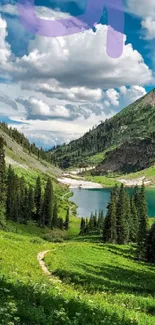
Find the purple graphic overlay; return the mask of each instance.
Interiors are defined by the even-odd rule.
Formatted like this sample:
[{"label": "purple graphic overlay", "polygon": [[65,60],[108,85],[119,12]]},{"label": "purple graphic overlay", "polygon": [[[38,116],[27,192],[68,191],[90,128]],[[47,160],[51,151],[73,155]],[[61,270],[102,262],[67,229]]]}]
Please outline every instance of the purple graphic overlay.
[{"label": "purple graphic overlay", "polygon": [[49,20],[40,18],[36,16],[34,0],[18,0],[18,7],[19,17],[21,22],[25,28],[34,34],[49,37],[56,37],[74,34],[85,31],[91,29],[96,26],[102,16],[104,5],[107,9],[108,13],[108,24],[107,47],[107,54],[112,58],[117,58],[121,56],[123,51],[124,39],[124,16],[123,5],[122,0],[87,0],[87,7],[85,13],[76,17],[70,17],[57,20]]}]

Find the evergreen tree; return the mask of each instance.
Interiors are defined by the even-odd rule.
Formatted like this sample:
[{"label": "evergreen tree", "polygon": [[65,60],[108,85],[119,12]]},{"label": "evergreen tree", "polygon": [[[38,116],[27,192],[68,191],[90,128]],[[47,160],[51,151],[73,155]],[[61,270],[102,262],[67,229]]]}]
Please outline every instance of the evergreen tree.
[{"label": "evergreen tree", "polygon": [[103,231],[104,221],[104,217],[103,210],[101,210],[100,212],[99,210],[98,221],[98,227],[97,225],[99,233],[101,233]]},{"label": "evergreen tree", "polygon": [[[16,198],[18,195],[18,183],[20,183],[19,186],[19,217],[17,217],[21,220],[20,221],[25,223],[25,221],[27,217],[27,216],[24,215],[27,214],[26,206],[27,204],[26,199],[27,201],[26,194],[27,196],[27,191],[24,177],[21,177],[19,181],[18,178],[15,174],[15,178],[17,178],[13,181],[16,183],[15,194]],[[17,219],[16,212],[15,211],[14,219],[18,220]],[[16,210],[16,207],[15,208]]]},{"label": "evergreen tree", "polygon": [[122,183],[120,190],[117,205],[116,218],[117,216],[117,243],[120,244],[124,244],[127,242],[128,238],[128,226],[126,220],[127,211],[126,210],[126,196],[124,188],[124,186]]},{"label": "evergreen tree", "polygon": [[38,177],[36,181],[36,184],[34,197],[35,209],[36,210],[35,215],[35,220],[37,221],[38,225],[41,225],[41,207],[42,201],[41,186],[41,180],[39,176]]},{"label": "evergreen tree", "polygon": [[130,199],[129,195],[127,191],[125,191],[125,215],[126,231],[126,241],[127,243],[130,239],[130,235],[131,223],[132,222],[131,218],[131,214]]},{"label": "evergreen tree", "polygon": [[138,258],[144,260],[146,255],[146,243],[147,237],[148,219],[148,208],[146,199],[145,188],[144,183],[141,188],[140,195],[139,212],[140,212],[139,225],[138,243],[137,246],[137,254]]},{"label": "evergreen tree", "polygon": [[65,225],[65,230],[68,230],[69,228],[69,208],[67,208],[66,216],[65,221],[64,227]]},{"label": "evergreen tree", "polygon": [[14,173],[12,168],[11,165],[9,165],[7,177],[7,191],[6,208],[6,213],[7,219],[11,219],[12,217],[13,203],[15,198],[14,197]]},{"label": "evergreen tree", "polygon": [[2,228],[5,227],[5,209],[6,191],[6,176],[5,161],[4,144],[3,138],[1,136],[0,139],[0,225]]},{"label": "evergreen tree", "polygon": [[138,239],[139,227],[138,213],[135,203],[135,199],[134,195],[132,195],[130,203],[131,214],[130,225],[130,231],[129,240],[132,242],[137,242]]},{"label": "evergreen tree", "polygon": [[27,187],[25,187],[24,200],[24,205],[23,203],[24,208],[24,212],[23,214],[24,218],[23,220],[26,225],[29,220],[29,195]]},{"label": "evergreen tree", "polygon": [[88,219],[86,219],[85,224],[85,234],[88,234],[89,232],[89,224]]},{"label": "evergreen tree", "polygon": [[58,218],[58,228],[62,230],[63,230],[63,218]]},{"label": "evergreen tree", "polygon": [[148,233],[148,235],[146,245],[146,259],[148,262],[155,263],[155,223],[154,223]]},{"label": "evergreen tree", "polygon": [[138,186],[135,186],[133,193],[134,200],[135,206],[137,210],[138,220],[140,219],[140,190]]},{"label": "evergreen tree", "polygon": [[115,243],[117,242],[117,235],[116,218],[116,197],[114,189],[111,194],[110,201],[107,208],[107,214],[105,218],[104,226],[103,231],[103,238],[104,242]]},{"label": "evergreen tree", "polygon": [[7,191],[6,208],[6,212],[7,218],[16,222],[19,221],[20,213],[20,208],[19,185],[19,180],[12,169],[10,165],[8,170],[7,185]]},{"label": "evergreen tree", "polygon": [[34,191],[32,187],[32,186],[29,187],[28,196],[28,220],[32,220],[33,218],[34,203]]},{"label": "evergreen tree", "polygon": [[94,223],[93,214],[92,212],[89,220],[89,232],[92,232],[94,229]]},{"label": "evergreen tree", "polygon": [[58,227],[58,214],[57,201],[55,200],[53,211],[52,226],[52,228],[54,228]]},{"label": "evergreen tree", "polygon": [[97,228],[97,211],[95,211],[95,214],[93,216],[93,230],[96,230]]},{"label": "evergreen tree", "polygon": [[48,178],[45,188],[43,204],[42,215],[43,226],[46,226],[51,227],[52,223],[52,217],[54,217],[53,211],[55,213],[53,210],[53,190],[52,183],[50,178]]},{"label": "evergreen tree", "polygon": [[83,218],[81,218],[80,229],[80,234],[84,234],[85,230],[85,219]]}]

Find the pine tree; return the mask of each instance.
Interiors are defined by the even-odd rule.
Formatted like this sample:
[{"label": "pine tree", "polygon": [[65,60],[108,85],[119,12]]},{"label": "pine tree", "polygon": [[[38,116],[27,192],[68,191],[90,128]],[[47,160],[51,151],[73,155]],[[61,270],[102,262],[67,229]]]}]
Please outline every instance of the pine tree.
[{"label": "pine tree", "polygon": [[140,207],[140,190],[138,186],[135,186],[133,193],[134,200],[135,206],[137,210],[138,220],[140,219],[140,209],[139,211]]},{"label": "pine tree", "polygon": [[63,219],[62,218],[58,218],[57,225],[58,223],[58,228],[62,230],[63,230]]},{"label": "pine tree", "polygon": [[46,226],[51,227],[52,223],[52,217],[54,217],[53,212],[53,190],[52,183],[50,178],[48,178],[45,188],[43,204],[42,213],[43,226]]},{"label": "pine tree", "polygon": [[97,228],[97,211],[95,211],[95,214],[93,216],[93,230],[96,230]]},{"label": "pine tree", "polygon": [[[19,181],[20,182],[19,186],[19,200],[20,204],[19,205],[19,215],[17,219],[17,215],[16,217],[17,212],[14,212],[14,218],[15,220],[20,219],[20,221],[25,223],[27,216],[24,215],[27,214],[26,205],[28,204],[26,203],[27,197],[26,199],[27,191],[24,177],[21,177]],[[15,197],[17,197],[18,195],[18,178],[15,174],[15,178],[14,181],[16,185],[15,186]],[[16,211],[16,206],[15,209]]]},{"label": "pine tree", "polygon": [[102,233],[104,224],[104,214],[102,209],[99,214],[98,221],[98,227],[99,233]]},{"label": "pine tree", "polygon": [[52,228],[54,228],[58,227],[58,214],[57,201],[55,200],[53,211],[52,226]]},{"label": "pine tree", "polygon": [[88,226],[90,234],[94,229],[94,217],[92,212],[89,220],[89,225]]},{"label": "pine tree", "polygon": [[116,213],[117,219],[117,243],[120,244],[124,244],[127,242],[128,238],[128,227],[126,221],[126,213],[127,215],[126,206],[126,196],[124,188],[124,186],[122,183],[120,190],[117,205],[117,209]]},{"label": "pine tree", "polygon": [[85,234],[88,234],[89,232],[89,224],[88,219],[86,219],[85,224]]},{"label": "pine tree", "polygon": [[146,255],[146,243],[147,237],[148,219],[148,208],[146,199],[145,188],[144,183],[141,188],[140,195],[139,212],[140,212],[139,225],[138,243],[137,246],[137,254],[138,258],[144,260]]},{"label": "pine tree", "polygon": [[14,199],[13,195],[14,193],[14,186],[13,182],[14,177],[14,173],[12,168],[11,165],[9,165],[7,177],[7,191],[6,208],[6,213],[7,219],[11,219],[12,217],[12,212],[13,206],[12,206]]},{"label": "pine tree", "polygon": [[27,187],[25,187],[24,196],[24,201],[23,205],[24,207],[24,211],[23,215],[24,217],[23,221],[26,225],[29,220],[29,195]]},{"label": "pine tree", "polygon": [[[7,218],[16,222],[19,221],[21,215],[20,212],[21,201],[20,198],[20,183],[19,179],[12,169],[11,166],[9,166],[7,180],[7,189],[6,208],[6,214]],[[22,212],[23,214],[23,211]]]},{"label": "pine tree", "polygon": [[148,235],[146,243],[146,259],[148,262],[155,263],[155,223],[154,223],[148,233]]},{"label": "pine tree", "polygon": [[69,208],[67,208],[66,216],[65,221],[64,227],[65,225],[65,230],[68,230],[69,228]]},{"label": "pine tree", "polygon": [[2,137],[0,137],[0,225],[3,229],[5,226],[5,210],[6,192],[6,173],[5,160],[4,145],[4,141]]},{"label": "pine tree", "polygon": [[34,197],[35,209],[36,210],[35,215],[35,220],[37,221],[38,225],[41,225],[41,207],[42,201],[41,186],[41,180],[39,176],[38,177],[36,181],[36,184]]},{"label": "pine tree", "polygon": [[32,186],[29,187],[28,196],[28,220],[32,220],[33,218],[34,204],[34,191],[32,187]]},{"label": "pine tree", "polygon": [[81,218],[80,229],[80,234],[84,234],[85,230],[85,219],[83,218]]},{"label": "pine tree", "polygon": [[117,235],[116,218],[116,200],[115,191],[113,190],[111,194],[110,201],[107,208],[107,214],[105,218],[103,230],[103,240],[104,242],[115,243],[117,242]]},{"label": "pine tree", "polygon": [[135,199],[134,195],[132,195],[130,203],[131,216],[130,223],[130,231],[129,240],[132,242],[137,242],[138,239],[139,227],[138,213],[135,203]]},{"label": "pine tree", "polygon": [[126,241],[127,243],[130,239],[130,234],[131,222],[132,222],[131,218],[131,214],[130,199],[129,195],[127,191],[125,191],[125,214],[126,230]]}]

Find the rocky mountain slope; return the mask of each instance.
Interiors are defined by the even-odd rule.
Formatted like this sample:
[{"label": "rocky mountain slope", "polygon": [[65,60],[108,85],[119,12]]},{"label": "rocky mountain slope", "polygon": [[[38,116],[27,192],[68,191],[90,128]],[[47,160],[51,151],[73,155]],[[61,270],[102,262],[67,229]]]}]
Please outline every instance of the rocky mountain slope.
[{"label": "rocky mountain slope", "polygon": [[[112,170],[130,171],[139,170],[149,166],[154,163],[155,159],[154,141],[155,135],[155,89],[146,95],[127,107],[110,119],[102,123],[97,127],[86,133],[84,136],[77,140],[73,141],[67,145],[60,146],[52,151],[52,161],[57,162],[59,166],[66,168],[78,165],[89,165],[89,161],[93,162],[93,158],[99,157],[99,167],[97,167],[97,171]],[[148,151],[151,151],[148,156],[145,146],[145,140],[149,147]],[[142,154],[142,148],[145,149]]]},{"label": "rocky mountain slope", "polygon": [[105,157],[104,161],[99,164],[92,173],[96,175],[105,174],[103,173],[112,172],[118,172],[127,173],[139,171],[145,169],[149,167],[155,163],[155,138],[146,138],[141,140],[139,139],[135,139],[134,141],[130,142],[126,142],[121,145],[115,149],[107,153],[106,157]]}]

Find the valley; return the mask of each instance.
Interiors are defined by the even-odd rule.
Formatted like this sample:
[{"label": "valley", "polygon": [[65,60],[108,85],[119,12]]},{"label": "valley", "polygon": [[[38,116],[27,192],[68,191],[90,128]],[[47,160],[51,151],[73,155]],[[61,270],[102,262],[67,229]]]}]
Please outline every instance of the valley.
[{"label": "valley", "polygon": [[[70,166],[62,169],[66,157],[59,155],[64,150],[69,150],[63,146],[53,151],[44,151],[29,143],[23,135],[0,125],[1,161],[0,178],[2,191],[0,205],[0,324],[9,325],[118,325],[154,325],[155,304],[154,299],[155,281],[153,248],[154,244],[154,226],[155,206],[154,202],[155,188],[154,146],[153,137],[148,139],[150,146],[144,146],[148,149],[149,164],[146,160],[146,152],[141,154],[138,167],[130,160],[132,168],[122,169],[123,153],[121,162],[119,152],[124,144],[117,147],[115,143],[109,142],[109,148],[84,158],[85,164],[75,164],[73,159]],[[10,175],[12,175],[16,185],[10,182]],[[120,168],[109,169],[114,164]],[[36,201],[36,193],[40,193],[38,197],[40,201]],[[9,203],[13,193],[15,199]],[[29,194],[34,194],[34,202]],[[122,120],[124,113],[119,113]],[[129,159],[127,153],[125,159]],[[32,204],[30,209],[28,202]]]},{"label": "valley", "polygon": [[66,0],[42,1],[26,0],[2,0],[0,7],[0,325],[155,325],[155,57],[154,53],[155,37],[155,0],[92,1]]}]

